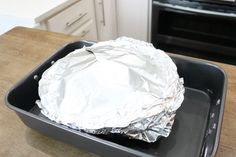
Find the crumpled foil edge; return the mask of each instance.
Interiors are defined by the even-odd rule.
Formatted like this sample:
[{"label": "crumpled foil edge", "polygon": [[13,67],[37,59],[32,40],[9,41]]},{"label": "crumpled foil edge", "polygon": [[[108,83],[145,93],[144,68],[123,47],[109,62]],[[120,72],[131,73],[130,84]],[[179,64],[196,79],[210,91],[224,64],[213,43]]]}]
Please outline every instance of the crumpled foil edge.
[{"label": "crumpled foil edge", "polygon": [[[176,85],[175,94],[175,99],[176,99],[174,103],[179,105],[172,109],[171,106],[168,108],[155,115],[148,117],[142,118],[138,120],[133,121],[127,126],[122,128],[118,128],[116,127],[110,128],[106,127],[98,129],[83,129],[79,128],[74,124],[68,123],[64,124],[63,122],[56,122],[63,125],[76,130],[80,130],[91,134],[111,134],[109,133],[121,134],[133,139],[136,139],[151,143],[151,142],[155,142],[160,136],[168,137],[170,133],[175,119],[176,111],[181,105],[184,99],[184,94],[185,90],[183,85],[184,81],[183,78],[178,78],[174,84]],[[46,117],[50,117],[50,113],[46,113],[41,104],[40,100],[37,100],[36,103],[39,107],[41,111]],[[52,120],[53,122],[53,117]]]},{"label": "crumpled foil edge", "polygon": [[[158,114],[150,117],[144,118],[140,120],[132,122],[126,127],[122,128],[114,128],[116,127],[111,128],[107,128],[107,127],[99,129],[83,129],[79,128],[74,124],[67,124],[59,123],[73,129],[83,131],[90,134],[98,134],[96,135],[103,134],[108,134],[112,133],[117,134],[121,134],[131,139],[135,139],[144,141],[150,143],[157,141],[161,136],[166,137],[168,137],[171,131],[175,118],[176,114],[176,110],[174,109],[168,109],[164,110]],[[185,88],[183,86],[183,78],[179,78],[177,81],[177,87],[178,87],[177,91],[179,100],[177,100],[181,103],[179,103],[180,105],[184,98],[182,94],[183,93],[185,92]],[[40,102],[41,101],[37,100],[36,102],[39,106]]]}]

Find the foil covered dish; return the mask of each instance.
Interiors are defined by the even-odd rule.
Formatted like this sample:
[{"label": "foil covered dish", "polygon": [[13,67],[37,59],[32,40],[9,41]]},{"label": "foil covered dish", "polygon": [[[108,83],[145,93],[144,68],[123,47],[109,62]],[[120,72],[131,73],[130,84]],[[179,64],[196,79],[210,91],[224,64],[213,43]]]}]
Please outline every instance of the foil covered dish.
[{"label": "foil covered dish", "polygon": [[163,51],[155,48],[149,43],[125,37],[114,40],[99,42],[89,47],[83,47],[72,52],[57,61],[48,69],[43,74],[39,82],[38,92],[40,99],[35,102],[41,110],[41,113],[51,120],[74,129],[83,131],[93,134],[104,134],[115,133],[127,136],[128,138],[141,140],[147,142],[154,142],[161,136],[166,137],[170,134],[172,126],[174,122],[176,111],[181,105],[184,99],[184,93],[185,91],[183,78],[180,78],[177,72],[177,67],[170,57]]}]

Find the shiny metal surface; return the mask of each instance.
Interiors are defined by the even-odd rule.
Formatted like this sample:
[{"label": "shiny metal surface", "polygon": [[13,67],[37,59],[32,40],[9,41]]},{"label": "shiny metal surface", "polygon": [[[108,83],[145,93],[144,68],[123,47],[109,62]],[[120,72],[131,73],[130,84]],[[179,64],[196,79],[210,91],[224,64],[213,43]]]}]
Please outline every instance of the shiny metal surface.
[{"label": "shiny metal surface", "polygon": [[50,119],[56,122],[70,127],[76,129],[83,130],[90,133],[97,134],[119,133],[126,135],[131,138],[142,140],[148,142],[153,142],[157,140],[159,136],[167,137],[171,130],[175,115],[175,111],[179,108],[184,98],[184,92],[183,79],[179,77],[176,66],[168,55],[162,51],[154,48],[151,44],[126,37],[123,37],[116,40],[97,43],[90,47],[85,47],[70,53],[70,54],[54,63],[50,68],[45,71],[39,83],[39,93],[40,99],[36,102],[41,109],[41,112]]}]

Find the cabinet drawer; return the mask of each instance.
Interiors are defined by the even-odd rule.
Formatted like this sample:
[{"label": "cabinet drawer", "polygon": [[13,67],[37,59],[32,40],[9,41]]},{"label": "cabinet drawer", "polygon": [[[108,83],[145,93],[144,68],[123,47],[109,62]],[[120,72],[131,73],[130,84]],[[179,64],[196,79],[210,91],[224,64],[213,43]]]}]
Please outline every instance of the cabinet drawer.
[{"label": "cabinet drawer", "polygon": [[94,18],[94,5],[92,0],[80,0],[80,1],[61,12],[48,20],[47,22],[47,26],[49,31],[60,32],[64,33],[69,34],[81,25],[86,21],[90,19]]},{"label": "cabinet drawer", "polygon": [[96,29],[95,20],[94,22],[91,18],[91,20],[89,20],[85,23],[79,28],[73,32],[72,31],[72,35],[80,36],[81,38],[91,40],[97,40],[97,36]]}]

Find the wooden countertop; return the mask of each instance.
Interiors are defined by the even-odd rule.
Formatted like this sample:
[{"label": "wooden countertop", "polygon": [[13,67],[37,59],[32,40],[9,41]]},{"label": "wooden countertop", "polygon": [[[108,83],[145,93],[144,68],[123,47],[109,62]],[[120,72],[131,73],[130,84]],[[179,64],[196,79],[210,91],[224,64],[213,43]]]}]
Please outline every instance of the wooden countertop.
[{"label": "wooden countertop", "polygon": [[[0,156],[9,157],[17,156],[52,157],[56,156],[58,157],[71,156],[92,157],[96,155],[86,151],[50,138],[43,135],[25,126],[13,111],[6,107],[4,100],[4,96],[7,90],[15,83],[24,76],[36,66],[42,62],[59,48],[68,42],[74,41],[79,39],[78,37],[56,33],[20,27],[17,27],[0,36]],[[236,78],[236,66],[213,62],[225,70],[228,76],[228,88],[223,121],[220,142],[216,157],[236,157]]]}]

